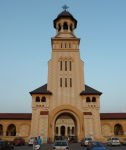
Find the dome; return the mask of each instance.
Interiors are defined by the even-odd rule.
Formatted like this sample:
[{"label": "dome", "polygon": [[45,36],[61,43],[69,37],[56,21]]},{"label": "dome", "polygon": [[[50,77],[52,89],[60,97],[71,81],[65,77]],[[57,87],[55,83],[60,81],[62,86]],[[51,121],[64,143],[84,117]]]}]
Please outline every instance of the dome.
[{"label": "dome", "polygon": [[54,28],[56,28],[56,21],[62,17],[66,18],[67,17],[71,18],[75,23],[75,29],[77,25],[77,21],[73,16],[73,15],[69,13],[69,12],[65,10],[66,11],[61,12],[53,22],[54,24]]}]

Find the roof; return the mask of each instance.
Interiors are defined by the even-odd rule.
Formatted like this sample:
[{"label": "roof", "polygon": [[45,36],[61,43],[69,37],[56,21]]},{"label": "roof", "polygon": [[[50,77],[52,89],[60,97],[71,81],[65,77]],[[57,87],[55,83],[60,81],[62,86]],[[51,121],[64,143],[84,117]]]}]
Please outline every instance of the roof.
[{"label": "roof", "polygon": [[30,121],[32,117],[32,113],[0,113],[0,119],[30,119]]},{"label": "roof", "polygon": [[79,94],[82,95],[101,95],[102,93],[86,85],[85,86],[85,91],[83,91]]},{"label": "roof", "polygon": [[52,92],[48,91],[47,88],[47,84],[44,85],[38,88],[33,91],[29,92],[31,95],[34,94],[47,94],[52,95]]},{"label": "roof", "polygon": [[100,113],[100,119],[126,119],[126,113]]},{"label": "roof", "polygon": [[65,10],[62,12],[61,12],[53,22],[54,24],[54,28],[56,28],[56,21],[62,17],[66,18],[67,17],[72,19],[75,23],[75,29],[77,26],[77,20],[73,17],[74,16],[67,11]]}]

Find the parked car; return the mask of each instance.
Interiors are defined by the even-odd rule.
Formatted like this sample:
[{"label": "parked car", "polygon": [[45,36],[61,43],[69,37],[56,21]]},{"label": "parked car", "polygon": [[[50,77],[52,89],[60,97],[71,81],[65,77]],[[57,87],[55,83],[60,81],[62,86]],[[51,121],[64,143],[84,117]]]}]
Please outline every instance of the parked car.
[{"label": "parked car", "polygon": [[107,144],[108,145],[112,146],[115,145],[120,146],[120,142],[118,138],[114,137],[112,137],[108,139]]},{"label": "parked car", "polygon": [[5,149],[10,150],[14,150],[14,149],[13,145],[11,145],[7,142],[9,141],[4,140],[0,140],[0,149],[3,150],[7,150]]},{"label": "parked car", "polygon": [[122,142],[122,145],[126,145],[126,138],[124,138]]},{"label": "parked car", "polygon": [[81,146],[87,146],[89,141],[93,141],[92,140],[91,138],[83,138],[81,141]]},{"label": "parked car", "polygon": [[28,144],[30,146],[34,145],[33,144],[34,139],[35,141],[35,137],[31,137]]},{"label": "parked car", "polygon": [[87,146],[87,150],[107,150],[103,145],[101,142],[97,141],[89,141]]},{"label": "parked car", "polygon": [[56,149],[60,150],[58,149],[66,150],[70,150],[68,143],[65,141],[56,141],[53,145],[52,143],[53,147],[52,150],[55,150],[53,149],[58,150]]},{"label": "parked car", "polygon": [[24,138],[18,137],[14,139],[13,144],[14,145],[25,145],[25,140],[23,139]]}]

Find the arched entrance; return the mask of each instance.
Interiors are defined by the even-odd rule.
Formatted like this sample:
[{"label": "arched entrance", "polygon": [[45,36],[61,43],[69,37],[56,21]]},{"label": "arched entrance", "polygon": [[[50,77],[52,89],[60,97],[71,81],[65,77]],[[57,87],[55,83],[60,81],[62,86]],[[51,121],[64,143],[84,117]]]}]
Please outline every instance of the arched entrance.
[{"label": "arched entrance", "polygon": [[0,136],[3,136],[3,126],[4,125],[0,124]]},{"label": "arched entrance", "polygon": [[16,126],[14,124],[10,124],[7,129],[6,136],[16,136]]},{"label": "arched entrance", "polygon": [[[78,135],[80,134],[80,130],[79,125],[80,127],[80,122],[78,116],[73,112],[69,110],[63,110],[59,112],[58,112],[55,116],[53,120],[52,128],[52,132],[54,136],[54,140],[61,140],[70,137],[71,141],[73,142],[77,142]],[[57,126],[57,120],[59,120],[60,118],[60,125],[61,126]],[[58,130],[58,134],[57,135],[57,130]],[[58,127],[58,129],[56,128]]]},{"label": "arched entrance", "polygon": [[122,125],[118,124],[117,123],[114,127],[114,134],[117,135],[123,135],[123,129]]}]

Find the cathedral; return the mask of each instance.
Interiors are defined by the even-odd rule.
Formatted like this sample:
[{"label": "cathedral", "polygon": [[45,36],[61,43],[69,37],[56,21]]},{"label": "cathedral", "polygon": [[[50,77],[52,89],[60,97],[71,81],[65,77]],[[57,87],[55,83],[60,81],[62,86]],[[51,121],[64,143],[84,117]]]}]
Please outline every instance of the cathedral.
[{"label": "cathedral", "polygon": [[52,47],[51,58],[48,62],[48,80],[46,84],[30,92],[32,100],[31,109],[32,107],[32,113],[0,113],[0,138],[5,139],[11,141],[16,137],[23,137],[27,143],[30,137],[37,137],[40,135],[44,143],[54,142],[58,138],[61,136],[71,136],[75,142],[79,142],[85,137],[91,137],[95,140],[105,143],[109,137],[118,137],[122,141],[126,135],[126,113],[100,113],[100,97],[102,93],[85,84],[84,75],[84,62],[80,58],[79,43],[80,45],[80,38],[77,38],[73,31],[77,28],[77,21],[72,14],[65,10],[59,14],[55,20],[54,18],[53,24],[56,31],[55,37],[51,38],[51,43]]}]

